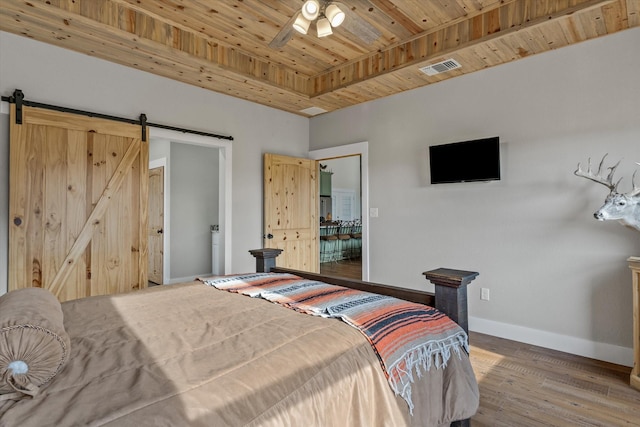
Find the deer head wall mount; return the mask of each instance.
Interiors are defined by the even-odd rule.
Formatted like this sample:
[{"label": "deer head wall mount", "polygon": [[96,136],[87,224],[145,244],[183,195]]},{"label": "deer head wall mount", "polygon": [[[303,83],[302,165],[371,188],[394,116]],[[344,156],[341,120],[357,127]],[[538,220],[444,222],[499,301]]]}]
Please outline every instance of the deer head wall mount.
[{"label": "deer head wall mount", "polygon": [[597,172],[594,174],[591,169],[591,160],[589,158],[587,172],[583,171],[579,162],[578,169],[573,173],[578,176],[586,178],[603,185],[610,189],[610,193],[606,198],[603,206],[598,209],[594,214],[595,218],[601,221],[608,220],[616,220],[622,224],[635,230],[640,231],[640,187],[636,186],[635,180],[637,169],[632,176],[632,190],[627,193],[622,193],[618,192],[618,187],[623,178],[620,178],[614,185],[613,180],[613,176],[620,162],[611,167],[608,167],[609,172],[605,178],[602,174],[603,165],[607,154],[605,154],[600,163]]}]

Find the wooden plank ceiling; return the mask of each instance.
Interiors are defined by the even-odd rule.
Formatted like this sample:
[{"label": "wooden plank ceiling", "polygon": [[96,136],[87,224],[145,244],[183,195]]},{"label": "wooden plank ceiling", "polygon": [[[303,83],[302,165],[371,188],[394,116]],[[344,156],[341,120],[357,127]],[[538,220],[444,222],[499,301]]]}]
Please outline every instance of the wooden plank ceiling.
[{"label": "wooden plank ceiling", "polygon": [[[331,111],[412,89],[554,49],[638,26],[640,22],[640,0],[342,0],[348,9],[347,20],[363,19],[382,34],[369,45],[349,31],[347,25],[335,28],[332,35],[318,39],[313,22],[307,35],[296,33],[282,48],[272,49],[269,44],[300,10],[304,0],[1,0],[0,29],[207,89],[302,115],[310,115],[300,111],[313,107]],[[463,67],[430,77],[418,69],[451,57]]]}]

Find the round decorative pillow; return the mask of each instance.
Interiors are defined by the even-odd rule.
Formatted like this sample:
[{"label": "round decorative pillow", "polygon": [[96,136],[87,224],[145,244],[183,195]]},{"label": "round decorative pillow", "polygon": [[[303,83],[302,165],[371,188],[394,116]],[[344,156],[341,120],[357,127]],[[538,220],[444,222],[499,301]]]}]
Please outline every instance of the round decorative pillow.
[{"label": "round decorative pillow", "polygon": [[60,303],[52,293],[42,288],[26,288],[10,292],[0,297],[0,400],[19,399],[37,394],[40,387],[50,381],[63,368],[69,356],[70,348],[70,339],[64,328],[62,311]]}]

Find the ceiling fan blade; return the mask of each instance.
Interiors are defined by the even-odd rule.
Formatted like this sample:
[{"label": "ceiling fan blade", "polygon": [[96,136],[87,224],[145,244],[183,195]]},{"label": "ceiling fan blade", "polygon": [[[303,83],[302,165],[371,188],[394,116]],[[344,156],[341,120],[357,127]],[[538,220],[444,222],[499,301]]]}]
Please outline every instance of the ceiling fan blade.
[{"label": "ceiling fan blade", "polygon": [[381,32],[368,22],[355,13],[352,9],[341,3],[333,2],[334,4],[338,5],[341,10],[345,12],[345,19],[341,26],[362,40],[367,44],[371,44],[381,36]]},{"label": "ceiling fan blade", "polygon": [[273,49],[277,49],[281,48],[287,44],[287,43],[292,37],[294,33],[293,24],[298,14],[294,14],[281,28],[280,30],[269,44],[269,47]]}]

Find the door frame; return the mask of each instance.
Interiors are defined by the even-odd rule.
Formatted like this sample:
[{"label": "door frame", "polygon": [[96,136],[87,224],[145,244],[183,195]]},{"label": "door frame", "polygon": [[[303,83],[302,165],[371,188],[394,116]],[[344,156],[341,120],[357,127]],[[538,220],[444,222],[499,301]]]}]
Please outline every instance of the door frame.
[{"label": "door frame", "polygon": [[[223,243],[219,255],[221,261],[220,265],[221,269],[220,274],[228,274],[232,267],[232,146],[230,141],[200,135],[153,127],[149,127],[149,140],[152,145],[155,141],[162,140],[179,143],[183,143],[219,149],[219,207],[219,216],[220,238]],[[165,166],[165,172],[164,181],[165,185],[164,200],[165,213],[164,220],[164,232],[163,243],[164,247],[163,262],[163,284],[169,284],[178,283],[170,278],[170,207],[170,165],[166,165],[166,158],[164,158]]]},{"label": "door frame", "polygon": [[309,151],[309,158],[315,160],[324,160],[333,158],[360,155],[361,159],[361,192],[362,238],[362,281],[369,281],[369,196],[368,163],[368,140],[362,142]]}]

